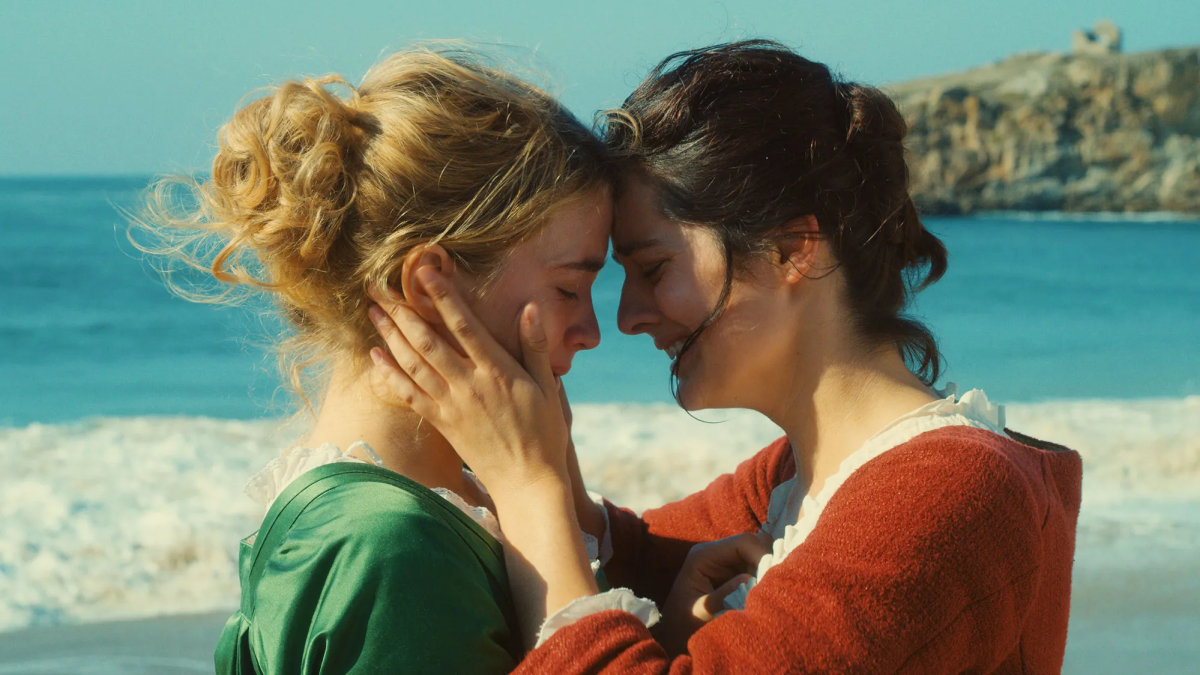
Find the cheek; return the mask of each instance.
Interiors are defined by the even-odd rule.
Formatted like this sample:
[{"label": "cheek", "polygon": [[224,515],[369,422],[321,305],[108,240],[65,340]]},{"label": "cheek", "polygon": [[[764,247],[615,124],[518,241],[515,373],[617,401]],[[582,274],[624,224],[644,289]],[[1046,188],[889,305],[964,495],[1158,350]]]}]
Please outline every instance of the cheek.
[{"label": "cheek", "polygon": [[667,318],[691,330],[698,328],[708,317],[714,309],[721,293],[721,287],[709,288],[709,284],[703,284],[691,270],[680,270],[679,273],[664,276],[654,288],[653,295],[659,311]]},{"label": "cheek", "polygon": [[519,359],[520,352],[519,329],[519,318],[522,305],[514,303],[510,300],[493,297],[478,303],[472,308],[492,337],[511,355]]},{"label": "cheek", "polygon": [[572,311],[561,302],[543,300],[538,302],[548,347],[552,352],[558,348],[564,343],[566,335],[573,323]]},{"label": "cheek", "polygon": [[757,390],[778,371],[778,365],[794,356],[794,342],[789,339],[792,335],[792,326],[771,303],[769,298],[753,293],[739,293],[739,284],[735,283],[731,299],[720,319],[706,331],[704,351],[704,374],[707,384],[730,393]]}]

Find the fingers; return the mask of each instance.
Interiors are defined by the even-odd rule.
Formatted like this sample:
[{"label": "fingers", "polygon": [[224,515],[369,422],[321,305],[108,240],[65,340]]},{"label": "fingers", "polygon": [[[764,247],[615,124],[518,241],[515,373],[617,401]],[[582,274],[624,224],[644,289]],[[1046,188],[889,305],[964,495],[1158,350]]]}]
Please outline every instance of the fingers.
[{"label": "fingers", "polygon": [[750,580],[751,574],[740,574],[730,579],[710,593],[698,599],[693,608],[693,615],[705,622],[710,621],[724,609],[724,601],[727,596],[743,584]]},{"label": "fingers", "polygon": [[763,556],[771,552],[771,546],[773,539],[767,534],[761,531],[752,534],[748,533],[734,536],[735,550],[740,560],[744,564],[746,569],[755,570]]},{"label": "fingers", "polygon": [[753,534],[755,537],[766,550],[765,552],[770,552],[772,548],[774,540],[773,536],[765,530],[761,529]]},{"label": "fingers", "polygon": [[[400,302],[385,300],[368,310],[369,316],[398,363],[408,371],[409,362],[419,366],[427,363],[439,375],[448,382],[467,375],[470,368],[466,360],[440,335],[410,307]],[[427,392],[436,397],[440,394],[440,389],[428,388]],[[408,352],[415,352],[420,363],[415,362]],[[424,387],[429,384],[417,378],[417,383]],[[373,292],[372,298],[379,300]]]},{"label": "fingers", "polygon": [[436,402],[417,386],[407,374],[380,348],[372,348],[370,355],[375,365],[369,374],[370,385],[377,396],[386,401],[407,406],[423,417],[434,423],[438,418],[440,410]]},{"label": "fingers", "polygon": [[558,386],[551,366],[547,339],[537,306],[531,302],[523,310],[520,323],[522,354],[525,368],[546,394],[556,394]]},{"label": "fingers", "polygon": [[425,267],[417,271],[417,278],[424,286],[435,306],[452,335],[456,338],[468,356],[477,363],[485,361],[499,362],[498,356],[508,357],[507,353],[498,345],[454,288],[452,284],[434,270]]},{"label": "fingers", "polygon": [[[447,384],[443,377],[431,367],[425,356],[410,344],[409,339],[385,312],[381,307],[374,305],[368,309],[369,315],[387,346],[391,354],[391,359],[380,359],[372,355],[377,369],[387,370],[393,366],[402,371],[410,380],[426,394],[435,399],[444,397],[448,389]],[[426,326],[423,332],[416,327],[410,328],[411,332],[420,334],[419,340],[427,341],[426,352],[433,361],[441,360],[449,346],[443,344],[439,346],[433,339],[438,337]],[[411,313],[406,307],[397,306],[397,316],[404,317],[406,312]]]},{"label": "fingers", "polygon": [[760,539],[757,534],[745,533],[710,542],[698,544],[689,552],[688,563],[700,573],[714,580],[723,579],[735,573],[756,570],[758,563],[764,555],[770,552],[769,538]]}]

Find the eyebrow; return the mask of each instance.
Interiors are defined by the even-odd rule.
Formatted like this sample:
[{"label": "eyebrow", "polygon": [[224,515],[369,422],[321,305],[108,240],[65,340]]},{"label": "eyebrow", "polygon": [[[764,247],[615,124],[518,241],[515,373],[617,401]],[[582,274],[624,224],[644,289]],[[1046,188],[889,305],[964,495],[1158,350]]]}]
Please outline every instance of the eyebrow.
[{"label": "eyebrow", "polygon": [[601,257],[589,258],[582,260],[569,262],[557,265],[557,268],[592,273],[598,273],[605,266],[606,260],[602,255]]},{"label": "eyebrow", "polygon": [[629,257],[641,249],[647,248],[661,244],[660,240],[653,238],[640,240],[620,245],[615,244],[612,252],[612,258],[619,263],[619,258]]}]

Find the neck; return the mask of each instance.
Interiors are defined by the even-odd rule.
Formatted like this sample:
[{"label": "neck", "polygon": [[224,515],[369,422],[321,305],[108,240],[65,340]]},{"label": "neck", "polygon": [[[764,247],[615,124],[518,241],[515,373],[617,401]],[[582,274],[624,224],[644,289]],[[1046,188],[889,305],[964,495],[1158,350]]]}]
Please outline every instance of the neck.
[{"label": "neck", "polygon": [[[323,398],[314,428],[300,444],[311,447],[330,442],[344,451],[357,441],[364,441],[378,454],[385,467],[430,488],[443,487],[464,496],[471,494],[462,473],[462,461],[444,437],[411,410],[386,403],[373,394],[365,373],[359,373],[350,364],[340,364],[335,367],[328,387]],[[361,453],[354,453],[360,459],[369,459]]]},{"label": "neck", "polygon": [[[810,371],[794,373],[792,386],[781,390],[791,392],[767,416],[784,430],[792,445],[800,487],[806,488],[804,494],[817,494],[846,458],[895,419],[936,399],[932,391],[909,371],[897,349],[891,347],[871,352],[853,354],[850,350],[830,353]],[[854,344],[848,340],[826,344]]]}]

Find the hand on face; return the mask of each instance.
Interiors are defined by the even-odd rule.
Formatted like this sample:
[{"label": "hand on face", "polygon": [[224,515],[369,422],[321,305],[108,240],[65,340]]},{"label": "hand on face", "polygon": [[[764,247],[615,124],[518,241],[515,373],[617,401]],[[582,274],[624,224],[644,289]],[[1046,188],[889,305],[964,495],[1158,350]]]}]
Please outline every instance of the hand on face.
[{"label": "hand on face", "polygon": [[568,428],[560,400],[560,384],[552,372],[546,339],[537,307],[528,304],[519,319],[524,368],[496,342],[448,280],[427,267],[416,274],[451,335],[458,341],[466,355],[460,354],[404,301],[372,295],[377,304],[370,313],[391,354],[376,347],[370,351],[376,366],[372,374],[374,384],[404,402],[442,433],[493,494],[547,480],[565,480]]},{"label": "hand on face", "polygon": [[692,547],[674,584],[662,612],[662,623],[656,634],[666,650],[673,655],[686,653],[688,641],[693,633],[715,617],[722,610],[724,598],[749,579],[762,556],[770,552],[770,536],[761,531],[754,534],[741,534],[710,542],[698,544]]},{"label": "hand on face", "polygon": [[[497,442],[511,449],[533,442],[545,443],[548,466],[561,468],[565,444],[558,378],[567,372],[577,351],[595,347],[601,339],[591,300],[591,286],[604,263],[611,220],[611,200],[606,189],[557,207],[540,233],[509,251],[504,264],[475,305],[469,306],[455,288],[479,289],[483,281],[457,270],[453,258],[440,244],[418,247],[409,252],[399,275],[405,301],[371,295],[386,310],[372,315],[392,354],[373,354],[381,363],[375,373],[383,399],[412,407],[438,429],[493,492],[508,475],[496,475],[487,468],[505,452],[491,446]],[[528,463],[519,461],[503,469],[517,472]],[[543,416],[554,420],[542,428]]]}]

